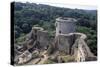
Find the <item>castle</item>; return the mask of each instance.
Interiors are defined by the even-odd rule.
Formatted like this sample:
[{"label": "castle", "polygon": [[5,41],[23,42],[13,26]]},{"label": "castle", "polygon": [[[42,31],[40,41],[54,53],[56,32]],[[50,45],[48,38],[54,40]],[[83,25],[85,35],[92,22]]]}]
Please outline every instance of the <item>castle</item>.
[{"label": "castle", "polygon": [[[61,60],[63,56],[61,54],[62,53],[66,54],[64,56],[71,55],[69,56],[73,56],[74,60],[73,58],[72,62],[80,62],[89,61],[96,60],[96,58],[90,50],[85,41],[87,37],[85,34],[81,33],[79,33],[75,32],[76,23],[75,25],[75,23],[77,20],[73,18],[64,18],[60,17],[56,19],[56,24],[55,22],[56,30],[55,37],[51,40],[48,35],[48,31],[43,30],[43,28],[39,27],[33,27],[30,33],[26,35],[26,39],[24,43],[22,43],[23,47],[19,49],[25,49],[22,52],[22,54],[20,50],[18,52],[18,49],[15,45],[16,49],[15,52],[20,55],[16,55],[15,60],[16,63],[19,64],[23,64],[28,62],[32,59],[35,60],[32,58],[38,58],[38,61],[33,63],[34,62],[30,61],[34,64],[36,63],[39,64],[43,64],[43,60],[44,61],[48,60],[49,57],[50,59],[52,55],[58,57],[57,62],[62,62]],[[51,55],[47,54],[50,52],[51,52]],[[42,59],[40,55],[44,56],[42,57]],[[36,55],[35,56],[35,57],[32,56]]]}]

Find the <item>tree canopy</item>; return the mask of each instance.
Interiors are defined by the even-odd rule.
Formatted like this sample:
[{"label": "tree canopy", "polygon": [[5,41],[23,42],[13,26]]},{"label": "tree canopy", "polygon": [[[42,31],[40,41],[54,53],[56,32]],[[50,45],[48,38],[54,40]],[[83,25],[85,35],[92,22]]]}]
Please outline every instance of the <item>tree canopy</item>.
[{"label": "tree canopy", "polygon": [[22,34],[26,34],[30,32],[32,28],[32,26],[36,25],[44,28],[44,29],[53,32],[51,31],[55,31],[55,19],[59,17],[68,17],[75,18],[79,21],[76,22],[77,26],[77,32],[81,32],[86,34],[88,37],[87,44],[88,42],[89,47],[90,47],[92,52],[96,55],[97,55],[97,10],[87,10],[77,9],[63,8],[57,7],[46,5],[41,4],[29,3],[25,3],[15,2],[14,5],[14,29],[15,37],[16,39],[20,37],[21,37]]}]

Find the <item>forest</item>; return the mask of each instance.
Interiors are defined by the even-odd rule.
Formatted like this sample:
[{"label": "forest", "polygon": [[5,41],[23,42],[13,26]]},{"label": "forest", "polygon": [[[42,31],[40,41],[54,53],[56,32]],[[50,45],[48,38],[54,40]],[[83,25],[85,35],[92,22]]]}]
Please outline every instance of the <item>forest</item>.
[{"label": "forest", "polygon": [[74,18],[78,20],[76,23],[77,26],[76,31],[79,32],[86,34],[88,38],[87,37],[87,41],[86,41],[92,52],[97,56],[97,10],[88,10],[76,9],[64,8],[51,6],[42,4],[30,3],[29,2],[23,3],[19,2],[15,2],[14,7],[14,28],[15,40],[18,42],[20,42],[24,40],[24,36],[31,31],[32,27],[35,26],[43,27],[43,28],[51,33],[54,31],[55,31],[55,19],[59,17],[69,17]]}]

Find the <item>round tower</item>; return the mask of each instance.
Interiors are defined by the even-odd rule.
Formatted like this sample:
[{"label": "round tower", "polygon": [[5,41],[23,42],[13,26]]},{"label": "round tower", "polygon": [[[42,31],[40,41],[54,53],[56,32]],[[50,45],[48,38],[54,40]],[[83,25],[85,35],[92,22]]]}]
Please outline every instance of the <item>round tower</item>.
[{"label": "round tower", "polygon": [[74,33],[75,31],[75,25],[76,27],[75,23],[77,20],[73,18],[64,18],[60,17],[56,19],[56,24],[55,22],[56,28],[56,36],[60,35],[58,34],[63,34]]}]

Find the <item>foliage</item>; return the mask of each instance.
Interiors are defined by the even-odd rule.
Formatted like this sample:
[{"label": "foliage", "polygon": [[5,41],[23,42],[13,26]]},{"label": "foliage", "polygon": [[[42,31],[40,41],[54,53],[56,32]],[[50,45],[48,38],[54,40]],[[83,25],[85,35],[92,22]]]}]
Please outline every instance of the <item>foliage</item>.
[{"label": "foliage", "polygon": [[87,35],[87,43],[91,50],[96,56],[97,54],[97,35],[96,31],[91,29],[91,28],[80,26],[77,27],[77,32],[79,32],[83,33]]},{"label": "foliage", "polygon": [[25,41],[26,39],[25,34],[20,34],[22,35],[18,38],[16,40],[17,43],[21,43]]},{"label": "foliage", "polygon": [[[14,28],[15,38],[20,41],[21,41],[21,38],[19,38],[23,36],[20,34],[24,34],[22,33],[26,34],[30,32],[32,28],[32,26],[36,25],[44,28],[44,29],[49,31],[50,36],[53,34],[51,34],[54,30],[55,32],[55,19],[58,17],[69,17],[76,18],[78,20],[76,24],[77,24],[78,28],[77,26],[77,32],[81,32],[86,34],[88,37],[87,42],[89,46],[90,47],[92,52],[96,55],[97,55],[97,10],[87,10],[75,9],[63,8],[51,6],[41,4],[29,3],[25,3],[15,2],[14,18]],[[23,38],[22,39],[23,41]]]},{"label": "foliage", "polygon": [[57,63],[49,59],[45,61],[44,64],[52,64]]},{"label": "foliage", "polygon": [[47,51],[49,56],[51,54],[54,52],[54,47],[51,45],[50,45]]},{"label": "foliage", "polygon": [[68,56],[61,56],[62,60],[64,63],[67,62],[74,62],[75,60],[76,59],[72,56],[66,55]]}]

